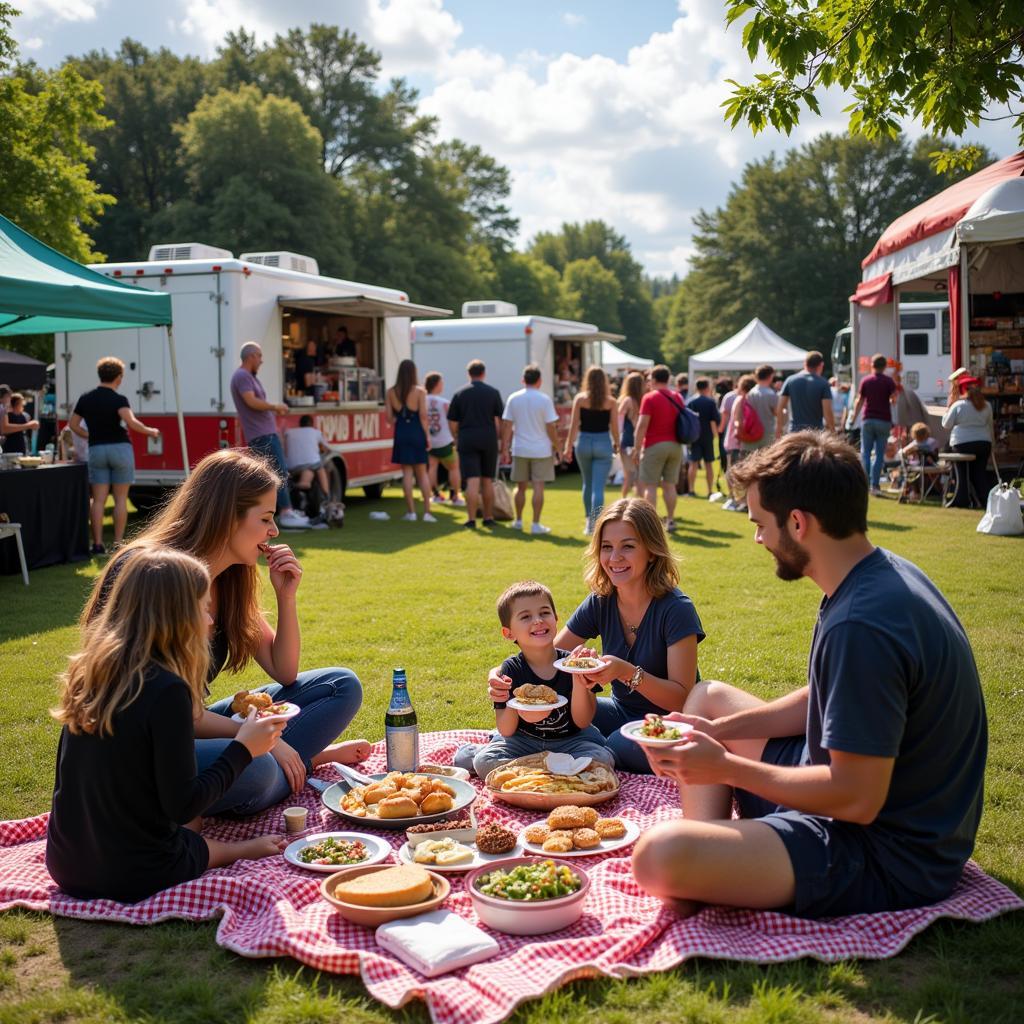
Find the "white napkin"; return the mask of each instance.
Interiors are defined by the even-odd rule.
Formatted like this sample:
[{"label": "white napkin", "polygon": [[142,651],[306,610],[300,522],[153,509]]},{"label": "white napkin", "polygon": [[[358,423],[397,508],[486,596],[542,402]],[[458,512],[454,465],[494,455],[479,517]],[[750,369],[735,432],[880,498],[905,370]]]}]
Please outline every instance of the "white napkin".
[{"label": "white napkin", "polygon": [[593,762],[591,757],[575,757],[569,754],[560,752],[547,752],[545,761],[547,769],[553,774],[570,776],[578,774],[587,768]]},{"label": "white napkin", "polygon": [[491,937],[450,910],[440,909],[410,918],[397,920],[380,925],[375,934],[378,945],[400,959],[426,977],[433,977],[493,957],[499,950],[499,944]]}]

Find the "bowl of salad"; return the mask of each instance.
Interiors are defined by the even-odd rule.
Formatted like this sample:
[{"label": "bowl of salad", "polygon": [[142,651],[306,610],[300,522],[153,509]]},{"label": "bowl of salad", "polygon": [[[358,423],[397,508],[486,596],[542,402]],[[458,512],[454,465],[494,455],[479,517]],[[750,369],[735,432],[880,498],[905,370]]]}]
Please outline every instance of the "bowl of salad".
[{"label": "bowl of salad", "polygon": [[523,857],[494,862],[476,869],[466,876],[465,888],[470,895],[474,910],[482,923],[494,930],[517,935],[532,935],[549,933],[568,927],[582,916],[585,899],[591,883],[588,874],[577,865],[551,858]]}]

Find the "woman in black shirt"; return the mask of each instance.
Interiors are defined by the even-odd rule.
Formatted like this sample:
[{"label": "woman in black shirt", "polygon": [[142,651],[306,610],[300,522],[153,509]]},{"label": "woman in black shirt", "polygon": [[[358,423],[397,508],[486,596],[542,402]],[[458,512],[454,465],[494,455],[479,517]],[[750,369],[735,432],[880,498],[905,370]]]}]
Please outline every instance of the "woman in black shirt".
[{"label": "woman in black shirt", "polygon": [[193,743],[193,725],[200,713],[209,657],[206,645],[196,640],[210,632],[210,580],[204,565],[186,554],[164,549],[138,551],[118,575],[103,609],[84,632],[82,651],[72,659],[63,679],[60,707],[53,714],[61,724],[52,812],[47,825],[46,868],[64,891],[73,896],[135,902],[163,889],[196,878],[208,868],[279,853],[286,841],[279,835],[232,843],[202,838],[194,828],[200,815],[219,798],[252,760],[273,748],[284,723],[251,718],[241,725],[233,741],[209,767],[197,774]]},{"label": "woman in black shirt", "polygon": [[616,403],[611,394],[607,376],[600,366],[591,366],[586,373],[584,389],[577,394],[573,403],[569,432],[565,442],[564,461],[570,463],[574,453],[582,477],[582,494],[586,517],[584,535],[592,534],[595,523],[604,505],[605,486],[610,473],[613,456],[619,449],[619,428]]}]

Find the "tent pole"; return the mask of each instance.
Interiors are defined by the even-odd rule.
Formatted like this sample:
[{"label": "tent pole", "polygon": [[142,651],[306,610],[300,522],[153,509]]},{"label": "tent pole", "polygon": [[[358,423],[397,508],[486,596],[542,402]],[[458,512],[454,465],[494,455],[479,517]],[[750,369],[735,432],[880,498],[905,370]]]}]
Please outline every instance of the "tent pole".
[{"label": "tent pole", "polygon": [[181,402],[178,371],[176,357],[176,349],[174,341],[172,325],[168,324],[166,328],[174,389],[178,427],[182,452],[184,473],[186,480],[190,474],[190,469],[184,421]]}]

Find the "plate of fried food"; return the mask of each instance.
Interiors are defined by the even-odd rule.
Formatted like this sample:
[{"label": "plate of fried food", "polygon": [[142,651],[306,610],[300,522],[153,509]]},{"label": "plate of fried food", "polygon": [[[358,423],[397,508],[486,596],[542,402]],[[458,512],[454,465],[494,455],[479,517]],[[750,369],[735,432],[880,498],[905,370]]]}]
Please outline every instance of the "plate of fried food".
[{"label": "plate of fried food", "polygon": [[353,785],[343,780],[331,786],[322,793],[322,801],[331,810],[357,824],[387,829],[404,829],[411,825],[438,821],[471,805],[477,794],[475,788],[469,783],[458,779],[419,773],[390,772],[371,775],[373,782],[367,785]]},{"label": "plate of fried food", "polygon": [[401,862],[419,864],[431,870],[446,873],[464,872],[491,862],[522,854],[521,847],[514,831],[492,822],[478,827],[468,820],[413,826],[406,831],[408,842],[399,849],[398,857]]},{"label": "plate of fried food", "polygon": [[567,698],[559,694],[551,687],[541,684],[523,684],[512,691],[513,697],[506,702],[506,707],[519,711],[547,711],[556,709],[568,703]]},{"label": "plate of fried food", "polygon": [[579,674],[587,674],[602,670],[607,666],[607,662],[601,658],[589,656],[571,656],[554,661],[553,665],[556,670]]},{"label": "plate of fried food", "polygon": [[532,810],[548,810],[565,805],[596,805],[612,799],[618,795],[619,783],[614,771],[600,762],[591,760],[586,767],[572,774],[561,774],[548,767],[546,754],[532,754],[509,762],[491,771],[485,780],[490,796],[510,804]]},{"label": "plate of fried food", "polygon": [[247,718],[250,707],[254,707],[256,711],[256,717],[261,720],[275,720],[286,721],[296,716],[301,712],[299,706],[289,702],[275,702],[268,692],[241,690],[236,693],[231,703],[232,719],[237,722],[244,722]]},{"label": "plate of fried food", "polygon": [[566,805],[552,809],[545,820],[528,826],[520,832],[519,839],[527,854],[554,855],[565,857],[597,855],[630,846],[638,837],[641,829],[635,822],[615,817],[602,817],[592,806]]}]

